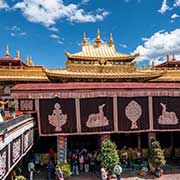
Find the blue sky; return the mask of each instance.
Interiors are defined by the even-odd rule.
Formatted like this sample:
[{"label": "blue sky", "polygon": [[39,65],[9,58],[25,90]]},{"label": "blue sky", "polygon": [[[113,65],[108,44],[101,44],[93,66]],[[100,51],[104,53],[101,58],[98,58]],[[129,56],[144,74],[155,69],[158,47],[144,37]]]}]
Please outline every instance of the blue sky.
[{"label": "blue sky", "polygon": [[8,43],[11,57],[15,57],[15,50],[20,50],[22,59],[25,60],[27,55],[32,56],[35,65],[43,65],[46,67],[65,67],[66,56],[64,54],[64,50],[73,53],[81,51],[81,45],[80,47],[83,32],[86,32],[90,42],[95,38],[97,29],[99,28],[101,33],[101,37],[106,43],[109,38],[109,34],[112,33],[116,48],[117,51],[130,54],[138,51],[142,55],[136,59],[140,64],[145,61],[151,62],[152,60],[158,63],[164,59],[167,53],[171,54],[175,53],[178,60],[180,60],[180,0],[95,0],[12,0],[0,0],[0,57],[3,57],[6,46]]}]

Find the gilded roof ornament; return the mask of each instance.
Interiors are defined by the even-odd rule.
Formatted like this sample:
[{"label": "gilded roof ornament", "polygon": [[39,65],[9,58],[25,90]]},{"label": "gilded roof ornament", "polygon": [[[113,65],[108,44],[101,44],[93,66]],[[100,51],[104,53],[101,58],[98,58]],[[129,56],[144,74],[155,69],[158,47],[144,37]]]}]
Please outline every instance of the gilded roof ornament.
[{"label": "gilded roof ornament", "polygon": [[176,61],[176,57],[174,52],[173,55],[173,56],[172,60],[175,61]]},{"label": "gilded roof ornament", "polygon": [[5,54],[6,59],[7,57],[8,59],[10,54],[9,53],[9,49],[7,44]]},{"label": "gilded roof ornament", "polygon": [[152,68],[156,67],[155,66],[155,63],[153,59],[152,64]]},{"label": "gilded roof ornament", "polygon": [[29,65],[32,65],[33,64],[32,59],[32,57],[30,55],[29,61]]},{"label": "gilded roof ornament", "polygon": [[102,44],[101,43],[100,32],[98,28],[97,32],[96,41],[95,42],[98,47]]},{"label": "gilded roof ornament", "polygon": [[27,56],[26,59],[26,65],[29,65],[29,56]]},{"label": "gilded roof ornament", "polygon": [[82,46],[85,46],[87,44],[86,33],[84,31],[82,42]]},{"label": "gilded roof ornament", "polygon": [[109,46],[113,46],[114,44],[112,34],[111,32],[110,35]]},{"label": "gilded roof ornament", "polygon": [[20,59],[20,51],[18,51],[20,50],[16,51],[16,58],[19,59]]}]

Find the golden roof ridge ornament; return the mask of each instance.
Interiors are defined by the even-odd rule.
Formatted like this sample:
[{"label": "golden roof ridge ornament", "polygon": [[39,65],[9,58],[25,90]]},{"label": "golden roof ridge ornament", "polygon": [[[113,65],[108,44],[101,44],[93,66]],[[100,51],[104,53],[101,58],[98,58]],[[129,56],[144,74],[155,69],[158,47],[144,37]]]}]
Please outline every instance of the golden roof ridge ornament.
[{"label": "golden roof ridge ornament", "polygon": [[8,59],[10,54],[9,53],[9,49],[7,44],[5,54],[6,59],[7,57]]},{"label": "golden roof ridge ornament", "polygon": [[96,41],[95,42],[97,47],[99,47],[101,44],[100,32],[99,29],[97,30]]},{"label": "golden roof ridge ornament", "polygon": [[26,65],[29,65],[29,56],[27,56],[26,59]]},{"label": "golden roof ridge ornament", "polygon": [[32,57],[30,55],[29,61],[29,65],[31,65],[32,67],[33,62],[32,61]]},{"label": "golden roof ridge ornament", "polygon": [[85,46],[87,44],[86,33],[84,31],[82,42],[82,46]]},{"label": "golden roof ridge ornament", "polygon": [[18,49],[16,52],[16,58],[19,59],[20,59],[20,51]]},{"label": "golden roof ridge ornament", "polygon": [[173,55],[173,56],[172,60],[175,61],[176,61],[176,57],[174,52]]},{"label": "golden roof ridge ornament", "polygon": [[109,46],[113,46],[114,44],[112,34],[111,32],[110,35]]}]

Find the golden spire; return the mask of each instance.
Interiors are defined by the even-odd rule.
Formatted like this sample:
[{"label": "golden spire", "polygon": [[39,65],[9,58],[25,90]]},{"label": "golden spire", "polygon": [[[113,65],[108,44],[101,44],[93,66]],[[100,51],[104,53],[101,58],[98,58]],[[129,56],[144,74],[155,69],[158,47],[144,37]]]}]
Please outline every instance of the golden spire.
[{"label": "golden spire", "polygon": [[173,57],[172,60],[175,61],[176,61],[175,53],[173,53]]},{"label": "golden spire", "polygon": [[9,58],[9,50],[8,45],[6,46],[5,57],[8,58]]},{"label": "golden spire", "polygon": [[29,61],[29,65],[30,65],[34,64],[32,62],[32,57],[30,55]]},{"label": "golden spire", "polygon": [[113,44],[113,40],[112,33],[110,33],[110,37],[109,46],[113,46],[114,42]]},{"label": "golden spire", "polygon": [[95,41],[97,46],[100,46],[101,43],[100,32],[98,28],[97,32],[96,41]]},{"label": "golden spire", "polygon": [[167,61],[169,61],[169,54],[167,54],[166,57],[167,57]]},{"label": "golden spire", "polygon": [[27,55],[26,60],[26,65],[29,65],[29,57]]},{"label": "golden spire", "polygon": [[85,46],[87,42],[86,37],[86,33],[84,31],[82,42],[82,46]]},{"label": "golden spire", "polygon": [[155,63],[153,59],[152,64],[152,68],[156,67],[155,66]]},{"label": "golden spire", "polygon": [[20,59],[20,51],[18,51],[20,50],[16,51],[16,58],[19,59]]}]

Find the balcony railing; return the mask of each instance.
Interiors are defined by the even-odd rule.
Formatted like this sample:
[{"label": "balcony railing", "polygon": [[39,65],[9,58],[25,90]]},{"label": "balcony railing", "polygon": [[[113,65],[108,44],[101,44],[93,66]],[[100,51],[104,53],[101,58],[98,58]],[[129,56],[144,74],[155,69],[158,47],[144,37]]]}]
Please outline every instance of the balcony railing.
[{"label": "balcony railing", "polygon": [[26,121],[33,116],[30,114],[23,114],[25,115],[18,116],[7,121],[1,122],[0,123],[0,134],[6,129],[7,129],[13,126],[14,127],[18,126]]}]

